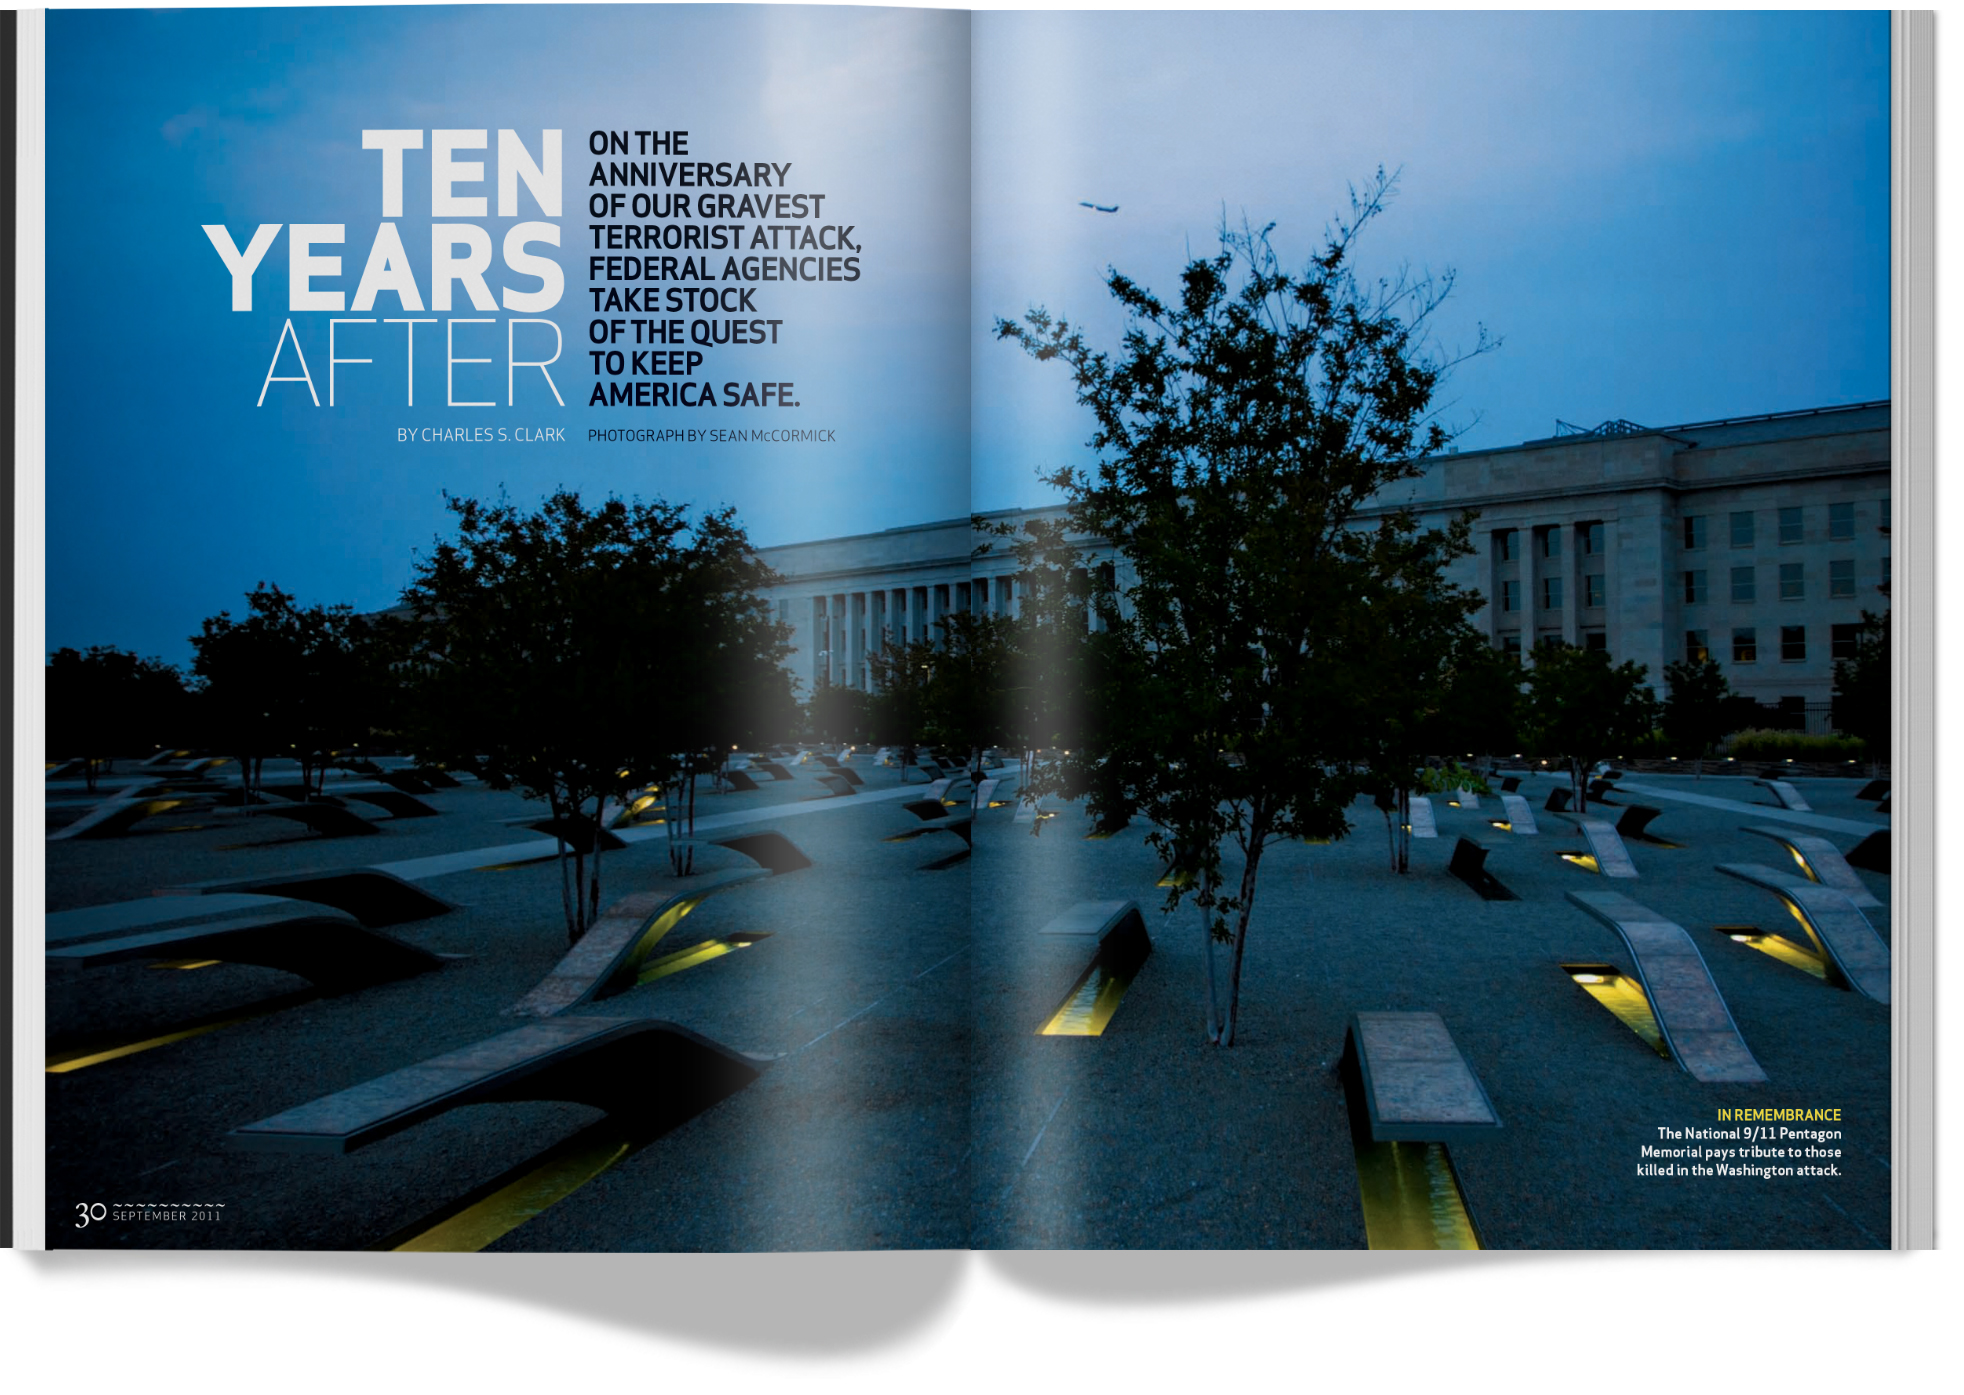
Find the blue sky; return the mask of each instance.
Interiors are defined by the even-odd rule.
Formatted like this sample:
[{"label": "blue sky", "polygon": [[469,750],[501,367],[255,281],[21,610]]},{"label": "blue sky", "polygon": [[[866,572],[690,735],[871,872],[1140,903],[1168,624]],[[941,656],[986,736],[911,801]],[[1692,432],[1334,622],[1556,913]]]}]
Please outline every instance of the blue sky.
[{"label": "blue sky", "polygon": [[[533,500],[556,486],[735,505],[760,544],[860,532],[1044,499],[1035,471],[1081,455],[1089,426],[1063,378],[991,339],[992,317],[1045,303],[1115,340],[1104,268],[1169,286],[1185,254],[1210,252],[1222,215],[1273,221],[1285,256],[1305,257],[1352,182],[1381,164],[1402,169],[1402,194],[1362,249],[1365,269],[1454,268],[1460,281],[1439,329],[1448,347],[1486,324],[1506,345],[1461,370],[1447,391],[1466,446],[1506,444],[1614,416],[1655,424],[1878,398],[1888,394],[1888,18],[1884,15],[977,14],[925,10],[558,8],[50,13],[48,25],[48,646],[111,643],[183,662],[196,624],[265,579],[311,600],[387,606],[408,578],[412,553],[445,528],[442,491]],[[199,225],[222,221],[242,245],[257,223],[345,222],[341,288],[352,290],[380,216],[380,156],[360,148],[363,128],[564,130],[560,387],[568,406],[443,408],[439,325],[418,328],[416,408],[404,407],[398,343],[375,338],[375,366],[342,369],[339,405],[315,409],[302,386],[277,384],[254,406],[285,313],[286,235],[259,270],[252,313],[230,312],[227,276]],[[587,409],[586,131],[609,127],[688,128],[693,158],[793,162],[792,188],[819,193],[865,248],[862,283],[765,287],[758,311],[786,321],[779,349],[719,351],[707,378],[797,381],[797,410]],[[837,444],[764,447],[587,445],[589,425],[833,428]],[[565,446],[401,446],[396,431],[438,425],[564,427]],[[426,147],[409,158],[402,237],[422,275],[429,221]],[[325,376],[326,314],[294,316],[316,376]],[[460,398],[504,386],[496,366],[458,369]],[[495,244],[514,219],[483,218]]]}]

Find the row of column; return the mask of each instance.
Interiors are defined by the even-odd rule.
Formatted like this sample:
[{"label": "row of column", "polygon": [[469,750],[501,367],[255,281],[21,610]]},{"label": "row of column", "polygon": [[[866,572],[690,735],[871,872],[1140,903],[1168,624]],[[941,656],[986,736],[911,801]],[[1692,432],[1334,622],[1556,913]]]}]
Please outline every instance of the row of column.
[{"label": "row of column", "polygon": [[939,623],[951,613],[1014,615],[1014,580],[1013,576],[975,576],[969,581],[824,594],[811,597],[811,683],[867,689],[869,685],[867,658],[882,651],[886,643],[940,642]]}]

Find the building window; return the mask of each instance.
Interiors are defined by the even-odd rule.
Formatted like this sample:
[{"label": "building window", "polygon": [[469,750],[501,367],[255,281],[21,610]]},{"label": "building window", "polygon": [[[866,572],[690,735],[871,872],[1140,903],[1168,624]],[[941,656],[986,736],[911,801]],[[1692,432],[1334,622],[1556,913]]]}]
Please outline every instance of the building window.
[{"label": "building window", "polygon": [[1496,555],[1500,562],[1512,562],[1518,560],[1518,530],[1508,529],[1498,531],[1494,534]]},{"label": "building window", "polygon": [[1562,578],[1558,576],[1541,578],[1541,607],[1546,610],[1560,610],[1563,604]]},{"label": "building window", "polygon": [[1851,541],[1854,537],[1854,504],[1850,502],[1837,502],[1829,504],[1829,537],[1831,541]]},{"label": "building window", "polygon": [[1732,658],[1734,663],[1756,663],[1756,627],[1734,627],[1732,634]]},{"label": "building window", "polygon": [[1504,653],[1519,660],[1522,652],[1521,636],[1517,633],[1509,633],[1501,636],[1501,648]]},{"label": "building window", "polygon": [[1604,525],[1600,520],[1579,525],[1579,530],[1582,554],[1586,556],[1594,556],[1603,555],[1606,550],[1606,539]]},{"label": "building window", "polygon": [[1708,631],[1701,629],[1685,631],[1685,653],[1686,661],[1693,664],[1701,664],[1710,659]]},{"label": "building window", "polygon": [[1559,559],[1561,555],[1561,530],[1557,528],[1548,528],[1540,531],[1541,547],[1541,556],[1550,559]]},{"label": "building window", "polygon": [[1855,594],[1855,562],[1851,559],[1840,559],[1829,561],[1829,596],[1833,599],[1852,599]]},{"label": "building window", "polygon": [[1784,507],[1779,510],[1779,541],[1781,545],[1801,544],[1804,540],[1803,510],[1799,507]]},{"label": "building window", "polygon": [[1751,548],[1754,544],[1754,514],[1748,511],[1730,513],[1730,545],[1734,548]]},{"label": "building window", "polygon": [[1781,662],[1803,662],[1806,658],[1805,626],[1781,626]]},{"label": "building window", "polygon": [[1753,603],[1756,599],[1756,570],[1753,566],[1731,567],[1731,601],[1736,604]]},{"label": "building window", "polygon": [[1516,579],[1502,580],[1501,587],[1503,612],[1510,613],[1517,612],[1520,608],[1520,581]]},{"label": "building window", "polygon": [[1780,564],[1780,600],[1785,601],[1804,599],[1804,566],[1799,563]]},{"label": "building window", "polygon": [[1706,518],[1702,516],[1690,516],[1683,519],[1683,545],[1686,550],[1702,550],[1706,545]]},{"label": "building window", "polygon": [[1835,660],[1852,660],[1856,657],[1861,628],[1859,624],[1842,623],[1831,625],[1831,658]]},{"label": "building window", "polygon": [[1592,575],[1584,577],[1585,593],[1585,606],[1589,608],[1603,608],[1606,603],[1606,577],[1602,575]]},{"label": "building window", "polygon": [[1683,595],[1685,604],[1702,604],[1708,599],[1707,590],[1707,573],[1704,569],[1686,570],[1683,574]]},{"label": "building window", "polygon": [[1607,643],[1606,632],[1600,628],[1582,631],[1583,647],[1587,651],[1607,651]]}]

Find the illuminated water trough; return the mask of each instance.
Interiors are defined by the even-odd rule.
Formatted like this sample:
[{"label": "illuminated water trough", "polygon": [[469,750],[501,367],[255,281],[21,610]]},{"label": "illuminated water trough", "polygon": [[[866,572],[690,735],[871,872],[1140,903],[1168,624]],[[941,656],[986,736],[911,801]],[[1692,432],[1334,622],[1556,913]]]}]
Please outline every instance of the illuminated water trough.
[{"label": "illuminated water trough", "polygon": [[1354,1016],[1339,1065],[1347,1105],[1369,1249],[1481,1249],[1483,1245],[1450,1156],[1448,1142],[1481,1137],[1501,1126],[1496,1111],[1438,1015],[1427,1012],[1366,1012]]},{"label": "illuminated water trough", "polygon": [[1714,929],[1736,943],[1747,946],[1823,981],[1828,977],[1827,964],[1820,955],[1780,935],[1761,931],[1754,925],[1718,925]]},{"label": "illuminated water trough", "polygon": [[[1116,923],[1104,933],[1093,958],[1057,1008],[1037,1031],[1040,1036],[1102,1036],[1131,984],[1152,952],[1151,942],[1135,904],[1116,903],[1124,908],[1111,917]],[[1071,933],[1060,929],[1045,933]]]},{"label": "illuminated water trough", "polygon": [[1579,963],[1560,966],[1571,979],[1660,1055],[1668,1059],[1670,1053],[1644,988],[1638,979],[1607,963]]}]

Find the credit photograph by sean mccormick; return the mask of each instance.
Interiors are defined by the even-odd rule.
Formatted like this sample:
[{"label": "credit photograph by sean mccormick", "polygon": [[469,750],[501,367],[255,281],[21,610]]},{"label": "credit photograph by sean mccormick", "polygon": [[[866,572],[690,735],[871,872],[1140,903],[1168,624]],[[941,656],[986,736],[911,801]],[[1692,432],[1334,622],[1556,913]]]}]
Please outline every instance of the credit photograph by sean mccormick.
[{"label": "credit photograph by sean mccormick", "polygon": [[510,6],[52,11],[21,20],[22,540],[41,550],[16,622],[22,760],[16,761],[15,1243],[27,1248],[695,1252],[915,1249],[1859,1249],[1928,1244],[1931,729],[1904,720],[1932,671],[1927,279],[1905,199],[1928,118],[1906,110],[1907,20],[1884,13],[1080,13],[753,6]]}]

